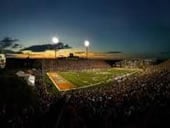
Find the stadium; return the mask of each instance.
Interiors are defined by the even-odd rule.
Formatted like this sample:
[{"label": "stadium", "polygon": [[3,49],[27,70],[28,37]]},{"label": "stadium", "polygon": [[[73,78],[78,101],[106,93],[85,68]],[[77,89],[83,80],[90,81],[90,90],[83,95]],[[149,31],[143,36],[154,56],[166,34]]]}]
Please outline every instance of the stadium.
[{"label": "stadium", "polygon": [[[70,63],[67,68],[65,69],[58,69],[47,72],[48,77],[49,77],[58,90],[62,91],[66,90],[83,88],[92,86],[96,86],[108,84],[110,82],[114,79],[122,79],[127,76],[131,75],[137,72],[137,70],[128,69],[112,68],[108,65],[102,62],[98,61],[94,62],[90,60],[82,62],[78,60],[76,61],[71,61],[73,62],[66,61],[66,63]],[[57,67],[59,67],[59,65],[54,65]],[[75,67],[78,67],[81,66],[80,69]],[[70,66],[74,65],[74,67],[72,67]],[[64,61],[63,65],[65,63]],[[78,63],[78,64],[75,63],[79,62]],[[68,68],[69,66],[69,69],[66,69]],[[82,68],[83,66],[84,68],[84,69]],[[62,70],[64,71],[59,71]],[[86,66],[87,65],[89,66]]]},{"label": "stadium", "polygon": [[170,128],[170,27],[170,0],[0,0],[0,85],[0,128]]},{"label": "stadium", "polygon": [[[92,58],[68,56],[69,57],[47,58],[34,58],[12,57],[6,58],[6,67],[0,72],[5,75],[1,76],[2,85],[8,85],[9,91],[14,84],[17,88],[16,91],[12,92],[13,96],[13,101],[17,102],[21,109],[17,111],[11,100],[9,106],[5,99],[1,110],[6,112],[1,115],[2,119],[2,124],[9,126],[15,125],[17,127],[50,127],[54,128],[71,127],[119,127],[150,127],[161,126],[164,124],[168,124],[169,119],[168,108],[169,104],[170,86],[169,70],[170,60],[151,60],[140,58],[128,58],[124,59],[124,57],[117,59]],[[26,81],[28,75],[34,76],[35,80],[34,84],[30,86]],[[1,95],[12,93],[7,91],[2,94]],[[23,93],[15,94],[15,92],[19,92],[22,91]],[[22,75],[21,70],[27,75]],[[5,95],[4,99],[10,96]],[[8,123],[9,119],[13,122]],[[16,113],[16,111],[22,113],[20,114]],[[11,115],[5,115],[9,113],[10,111]],[[18,119],[14,119],[17,115]],[[9,82],[8,79],[12,79]]]}]

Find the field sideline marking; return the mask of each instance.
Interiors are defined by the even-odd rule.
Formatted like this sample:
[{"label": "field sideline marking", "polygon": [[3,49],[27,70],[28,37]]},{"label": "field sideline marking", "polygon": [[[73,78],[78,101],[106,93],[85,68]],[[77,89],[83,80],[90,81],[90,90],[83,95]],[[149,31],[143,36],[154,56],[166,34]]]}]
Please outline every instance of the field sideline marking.
[{"label": "field sideline marking", "polygon": [[47,71],[47,75],[55,86],[59,91],[61,91],[57,84],[56,83],[51,76],[50,76],[48,72]]},{"label": "field sideline marking", "polygon": [[[102,84],[102,82],[99,82],[99,83],[88,85],[80,87],[69,89],[64,90],[64,91],[68,91],[81,89],[95,86]],[[128,75],[129,76],[130,76],[138,72],[138,71],[134,72],[133,72]],[[109,79],[109,82],[113,81],[111,80],[115,81],[115,79]],[[122,76],[123,76],[123,75],[122,74]],[[121,77],[121,76],[120,75],[120,77]]]},{"label": "field sideline marking", "polygon": [[[49,74],[50,72],[48,72],[47,74],[50,79],[57,88],[59,91],[63,92],[64,91],[68,91],[80,89],[91,87],[99,85],[103,83],[104,82],[100,82],[93,84],[80,87],[74,87],[73,87],[69,89],[62,89],[62,91],[55,81]],[[62,76],[55,72],[51,72],[52,73],[54,73],[59,76],[64,80],[72,85],[74,85],[75,86],[75,85],[66,79],[62,77]],[[140,70],[136,71],[135,69],[134,72],[130,73],[131,74],[127,73],[126,72],[127,77],[132,75],[140,71],[142,70]],[[115,81],[115,79],[109,79],[109,81],[113,81],[111,80]],[[120,77],[124,76],[123,74],[122,76],[118,76]]]}]

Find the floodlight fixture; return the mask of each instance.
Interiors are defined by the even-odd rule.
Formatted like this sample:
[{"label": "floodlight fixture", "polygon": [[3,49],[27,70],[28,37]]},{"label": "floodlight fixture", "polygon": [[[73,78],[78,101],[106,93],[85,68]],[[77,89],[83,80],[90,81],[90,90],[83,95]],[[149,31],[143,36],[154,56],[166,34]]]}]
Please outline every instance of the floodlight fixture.
[{"label": "floodlight fixture", "polygon": [[89,47],[90,43],[88,40],[85,40],[84,42],[84,46],[87,47]]},{"label": "floodlight fixture", "polygon": [[86,58],[88,58],[89,47],[90,43],[88,40],[85,40],[84,43],[84,45],[86,49]]},{"label": "floodlight fixture", "polygon": [[59,43],[59,38],[55,37],[52,37],[52,42],[56,44]]},{"label": "floodlight fixture", "polygon": [[[52,37],[52,41],[54,44],[58,44],[59,42],[59,38],[55,37]],[[56,57],[56,46],[54,51],[55,53],[55,59]]]}]

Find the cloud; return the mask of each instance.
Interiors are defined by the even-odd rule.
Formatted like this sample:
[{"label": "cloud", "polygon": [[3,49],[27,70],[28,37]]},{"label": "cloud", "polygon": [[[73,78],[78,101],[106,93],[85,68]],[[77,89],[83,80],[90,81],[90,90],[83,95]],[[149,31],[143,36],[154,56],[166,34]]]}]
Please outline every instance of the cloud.
[{"label": "cloud", "polygon": [[15,43],[16,42],[20,40],[16,39],[13,39],[9,37],[6,37],[0,41],[0,47],[2,48],[13,47],[14,45],[14,48],[20,45]]},{"label": "cloud", "polygon": [[13,49],[21,48],[22,46],[20,44],[16,43],[11,46]]}]

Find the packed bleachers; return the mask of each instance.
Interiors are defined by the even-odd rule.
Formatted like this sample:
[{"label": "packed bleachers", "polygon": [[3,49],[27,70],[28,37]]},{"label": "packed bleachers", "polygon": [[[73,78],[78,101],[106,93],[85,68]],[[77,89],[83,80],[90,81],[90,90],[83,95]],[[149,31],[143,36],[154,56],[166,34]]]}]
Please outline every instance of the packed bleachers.
[{"label": "packed bleachers", "polygon": [[91,69],[94,69],[109,68],[112,66],[110,65],[104,61],[102,60],[92,60],[88,59],[90,60],[84,59],[60,59],[58,60],[51,60],[42,62],[45,70],[50,71],[60,71],[75,70]]},{"label": "packed bleachers", "polygon": [[[112,85],[102,87],[98,87],[91,89],[91,88],[83,90],[79,90],[71,92],[67,94],[71,96],[70,100],[68,104],[69,108],[71,107],[77,113],[76,118],[79,124],[80,119],[87,123],[83,124],[88,127],[93,119],[102,120],[98,122],[104,127],[114,127],[117,122],[115,121],[118,120],[124,122],[136,116],[140,116],[140,113],[144,112],[153,107],[158,106],[165,105],[170,99],[170,73],[168,68],[169,62],[166,62],[158,66],[152,67],[157,69],[148,71],[142,74],[133,76],[125,81],[119,83],[114,81]],[[68,120],[72,120],[71,118]],[[66,118],[68,117],[63,117]]]},{"label": "packed bleachers", "polygon": [[[159,126],[164,127],[164,125],[170,126],[169,121],[170,94],[170,61],[167,61],[158,65],[150,67],[142,73],[137,73],[127,77],[125,80],[120,82],[113,80],[112,84],[104,86],[100,86],[77,90],[59,93],[51,94],[48,90],[53,87],[49,85],[44,85],[42,74],[42,70],[36,70],[34,73],[37,77],[36,85],[34,89],[39,98],[39,112],[37,115],[36,112],[37,108],[27,108],[25,114],[24,111],[21,117],[19,114],[16,121],[16,117],[11,117],[5,122],[9,122],[10,125],[5,126],[20,127],[40,127],[44,128],[49,127],[56,128],[72,127],[76,128],[83,127],[85,128],[90,127],[105,127],[109,128],[116,127],[131,127],[135,128],[140,127],[152,127]],[[76,70],[77,68],[80,70],[88,68],[92,69],[95,68],[106,68],[110,67],[106,63],[93,61],[86,63],[82,61],[69,60],[63,60],[57,62],[56,70]],[[0,113],[4,117],[9,114],[2,112],[7,110],[4,104]],[[44,62],[46,67],[50,69],[50,64]],[[32,123],[28,125],[29,121]],[[31,114],[27,114],[30,112]]]},{"label": "packed bleachers", "polygon": [[[144,119],[149,115],[154,113],[158,109],[159,111],[160,106],[165,106],[169,105],[170,95],[170,74],[169,69],[170,61],[167,61],[159,65],[150,67],[142,73],[133,75],[128,77],[123,81],[119,82],[117,81],[113,81],[112,85],[75,90],[77,91],[70,91],[62,94],[58,97],[66,97],[63,99],[69,99],[64,107],[60,109],[64,111],[61,116],[60,123],[59,127],[65,127],[66,122],[64,120],[69,121],[69,127],[80,127],[80,125],[86,127],[98,126],[107,127],[112,127],[121,125],[130,121],[131,120],[135,120],[136,117]],[[57,107],[57,103],[53,105]],[[144,115],[141,118],[140,114]],[[147,112],[151,109],[151,112]],[[138,123],[136,127],[138,127]],[[65,100],[62,101],[65,102]],[[91,124],[94,123],[94,125]],[[152,119],[151,120],[152,123]]]}]

